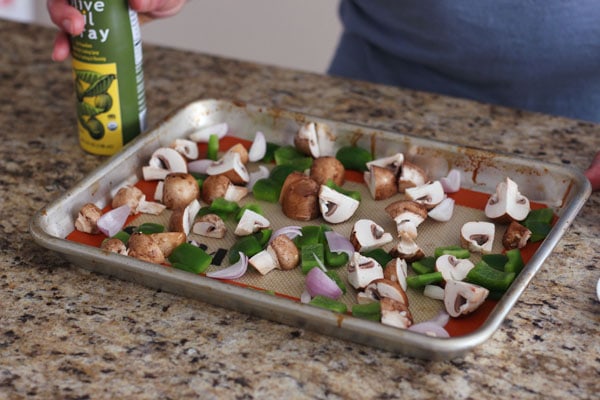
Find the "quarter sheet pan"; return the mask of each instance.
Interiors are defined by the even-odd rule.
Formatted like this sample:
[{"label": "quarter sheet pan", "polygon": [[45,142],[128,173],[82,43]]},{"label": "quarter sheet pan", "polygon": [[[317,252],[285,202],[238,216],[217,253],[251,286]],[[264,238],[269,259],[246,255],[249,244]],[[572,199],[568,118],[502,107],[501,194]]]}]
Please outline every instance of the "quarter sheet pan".
[{"label": "quarter sheet pan", "polygon": [[[288,111],[211,99],[190,103],[166,118],[154,129],[138,138],[59,198],[36,213],[29,224],[32,236],[40,245],[63,254],[74,265],[148,286],[293,326],[395,352],[426,359],[448,359],[460,356],[488,339],[499,326],[570,225],[591,192],[589,183],[582,173],[571,168],[432,140],[403,133],[383,131],[364,126],[328,120]],[[376,158],[402,152],[408,160],[424,168],[432,180],[445,176],[451,168],[461,171],[461,188],[485,195],[493,193],[498,182],[508,176],[517,183],[521,192],[533,202],[552,208],[557,218],[549,235],[535,248],[522,271],[499,301],[493,303],[475,329],[449,338],[436,338],[328,311],[298,301],[302,287],[300,274],[289,288],[275,278],[262,279],[255,270],[239,284],[213,279],[161,265],[150,264],[133,258],[105,252],[97,248],[66,239],[74,228],[74,221],[80,208],[91,201],[102,208],[110,203],[111,197],[119,187],[142,180],[141,171],[155,149],[172,144],[174,139],[185,137],[196,129],[227,121],[230,133],[241,139],[252,140],[257,131],[263,132],[268,140],[280,144],[289,144],[301,125],[310,121],[326,123],[336,134],[336,146],[355,144],[371,150]],[[440,245],[456,244],[447,230],[457,230],[462,221],[485,218],[481,210],[458,207],[458,220],[426,226],[417,240],[426,253]],[[416,293],[409,293],[415,323],[430,318],[444,307]],[[372,202],[367,190],[360,207],[365,218],[379,218],[386,203]],[[273,225],[293,224],[274,209],[265,213],[274,219]],[[351,303],[355,293],[351,289],[344,300]],[[349,223],[338,228],[346,234],[351,227]],[[356,189],[365,191],[364,185],[355,182]],[[384,228],[393,232],[393,221]],[[227,248],[232,242],[215,244]],[[495,243],[495,250],[501,249],[501,244]]]}]

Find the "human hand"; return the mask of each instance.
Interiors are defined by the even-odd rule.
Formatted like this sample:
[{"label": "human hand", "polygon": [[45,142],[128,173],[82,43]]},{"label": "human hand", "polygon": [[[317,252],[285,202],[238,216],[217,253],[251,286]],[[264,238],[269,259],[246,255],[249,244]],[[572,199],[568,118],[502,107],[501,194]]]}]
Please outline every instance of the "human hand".
[{"label": "human hand", "polygon": [[[57,35],[55,41],[52,54],[53,61],[63,61],[69,57],[70,51],[69,35],[80,35],[84,28],[84,18],[78,10],[68,4],[68,0],[47,0],[47,7],[51,20],[60,30]],[[142,20],[167,17],[174,15],[182,8],[187,0],[129,0],[130,7],[138,12]]]},{"label": "human hand", "polygon": [[589,179],[592,185],[592,191],[596,191],[600,190],[600,151],[596,153],[596,154],[590,166],[585,172],[586,177]]}]

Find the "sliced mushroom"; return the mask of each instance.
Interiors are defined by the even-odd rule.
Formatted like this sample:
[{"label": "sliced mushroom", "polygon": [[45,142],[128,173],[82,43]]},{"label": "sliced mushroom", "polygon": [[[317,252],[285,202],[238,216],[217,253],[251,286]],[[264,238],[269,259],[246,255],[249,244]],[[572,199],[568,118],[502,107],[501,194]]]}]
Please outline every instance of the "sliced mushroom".
[{"label": "sliced mushroom", "polygon": [[228,151],[223,156],[208,167],[206,171],[208,175],[223,175],[227,177],[235,184],[246,184],[249,180],[249,174],[245,166],[239,153],[235,151]]},{"label": "sliced mushroom", "polygon": [[325,157],[320,157],[315,159],[312,164],[310,169],[309,176],[314,180],[321,185],[325,184],[330,180],[335,184],[339,186],[343,185],[345,181],[345,169],[342,163],[333,156],[327,156]]},{"label": "sliced mushroom", "polygon": [[232,201],[237,203],[243,199],[249,193],[249,189],[244,186],[234,185],[233,183],[228,186],[224,196],[223,196],[225,200]]},{"label": "sliced mushroom", "polygon": [[428,214],[426,206],[411,200],[401,200],[389,204],[385,209],[387,214],[394,219],[397,229],[398,237],[407,236],[413,239],[415,239],[417,235],[416,228],[427,218]]},{"label": "sliced mushroom", "polygon": [[301,126],[298,131],[294,138],[294,143],[295,147],[303,153],[310,156],[314,158],[320,157],[320,153],[317,133],[316,124],[312,121]]},{"label": "sliced mushroom", "polygon": [[321,214],[326,221],[333,224],[337,224],[346,221],[352,217],[359,206],[360,202],[357,200],[324,185],[321,184],[319,194],[319,205]]},{"label": "sliced mushroom", "polygon": [[424,252],[418,244],[411,238],[407,236],[402,236],[396,246],[390,251],[390,255],[406,260],[406,262],[413,262],[421,259],[425,256]]},{"label": "sliced mushroom", "polygon": [[451,280],[446,282],[444,290],[444,303],[447,313],[452,317],[457,317],[461,315],[465,315],[474,311],[483,303],[489,294],[489,290],[485,288],[469,283],[460,281],[455,281]]},{"label": "sliced mushroom", "polygon": [[184,208],[190,204],[193,201],[199,198],[200,191],[198,183],[194,177],[188,173],[170,173],[165,178],[162,187],[162,203],[169,209],[179,209]]},{"label": "sliced mushroom", "polygon": [[234,234],[240,236],[246,236],[256,232],[262,229],[270,227],[270,223],[268,219],[256,212],[249,209],[246,209],[242,215],[240,220],[237,225],[235,229]]},{"label": "sliced mushroom", "polygon": [[446,198],[443,187],[439,181],[434,181],[423,185],[407,188],[405,190],[406,195],[412,200],[425,205],[428,209],[432,209],[440,203]]},{"label": "sliced mushroom", "polygon": [[224,238],[227,229],[224,222],[221,217],[215,214],[206,214],[196,219],[193,225],[192,230],[193,233],[206,237],[217,238]]},{"label": "sliced mushroom", "polygon": [[409,310],[407,305],[403,303],[390,298],[384,298],[380,301],[381,309],[381,323],[385,325],[392,326],[398,328],[405,329],[411,326],[413,322],[413,318]]},{"label": "sliced mushroom", "polygon": [[363,292],[359,293],[357,299],[358,303],[363,304],[375,301],[379,301],[384,298],[389,298],[402,303],[408,306],[408,297],[404,289],[397,282],[383,278],[382,278],[371,281],[366,287]]},{"label": "sliced mushroom", "polygon": [[453,280],[458,281],[464,280],[471,269],[474,268],[474,264],[470,260],[466,259],[459,259],[452,255],[444,254],[436,259],[435,266],[437,271],[441,272],[442,276],[445,281]]},{"label": "sliced mushroom", "polygon": [[426,172],[418,166],[408,161],[404,160],[398,180],[398,188],[399,192],[404,193],[407,188],[421,186],[425,184],[429,179]]},{"label": "sliced mushroom", "polygon": [[487,203],[484,211],[486,216],[491,219],[498,222],[503,222],[512,220],[521,221],[525,219],[530,211],[530,203],[528,199],[519,192],[517,184],[509,178],[507,176],[504,181],[500,182],[496,187],[496,192],[492,194]]},{"label": "sliced mushroom", "polygon": [[503,233],[502,243],[505,249],[509,249],[521,248],[525,247],[533,232],[518,222],[513,220],[509,225],[504,234]]},{"label": "sliced mushroom", "polygon": [[377,165],[371,165],[368,170],[364,174],[364,180],[368,187],[371,195],[374,200],[383,200],[389,198],[398,193],[398,189],[396,176],[393,171],[385,167],[381,167]]},{"label": "sliced mushroom", "polygon": [[173,232],[182,232],[187,235],[191,231],[195,218],[199,211],[201,207],[199,202],[197,199],[193,199],[186,207],[176,209],[172,212],[169,221],[169,230]]},{"label": "sliced mushroom", "polygon": [[361,255],[359,252],[354,252],[350,260],[347,268],[348,276],[347,278],[349,283],[356,289],[363,289],[374,280],[383,278],[383,268],[375,259]]},{"label": "sliced mushroom", "polygon": [[210,205],[215,199],[219,198],[224,197],[229,187],[232,183],[230,179],[223,175],[213,175],[207,177],[204,181],[202,185],[201,194],[201,199],[206,203]]},{"label": "sliced mushroom", "polygon": [[397,153],[391,156],[379,158],[372,161],[365,163],[368,169],[373,165],[384,168],[389,169],[393,173],[396,178],[401,170],[402,165],[404,161],[404,155],[401,153]]},{"label": "sliced mushroom", "polygon": [[120,239],[114,238],[108,238],[102,242],[100,248],[106,251],[116,253],[122,255],[128,255],[128,251],[126,245]]},{"label": "sliced mushroom", "polygon": [[155,202],[150,202],[145,200],[145,195],[141,190],[134,186],[127,185],[120,188],[112,199],[112,208],[117,208],[123,205],[128,205],[131,210],[131,214],[142,213],[157,215],[161,213],[166,207],[165,205]]},{"label": "sliced mushroom", "polygon": [[144,180],[161,180],[165,179],[166,175],[170,173],[188,173],[186,158],[184,156],[173,148],[165,147],[161,147],[154,151],[149,161],[148,165],[142,168],[142,172]]},{"label": "sliced mushroom", "polygon": [[185,139],[178,138],[169,146],[181,154],[188,160],[196,160],[199,156],[198,145],[193,141]]},{"label": "sliced mushroom", "polygon": [[312,179],[302,174],[297,174],[291,173],[286,179],[283,185],[280,199],[283,213],[288,217],[295,220],[308,221],[318,217],[319,215],[319,202],[318,197],[320,185]]},{"label": "sliced mushroom", "polygon": [[485,221],[472,221],[464,224],[461,229],[461,243],[462,247],[466,248],[473,252],[488,254],[492,252],[495,233],[495,226],[493,223]]},{"label": "sliced mushroom", "polygon": [[154,243],[158,245],[162,252],[165,258],[169,257],[173,250],[180,245],[186,242],[187,236],[184,232],[162,232],[160,233],[153,233],[146,236],[150,236]]},{"label": "sliced mushroom", "polygon": [[249,258],[248,262],[252,266],[262,275],[265,275],[273,270],[278,268],[279,266],[276,255],[272,247],[269,246],[264,250],[263,250]]},{"label": "sliced mushroom", "polygon": [[406,279],[408,274],[408,266],[406,260],[401,258],[397,257],[388,262],[384,268],[384,278],[393,281],[397,282],[403,290],[407,291],[407,283]]},{"label": "sliced mushroom", "polygon": [[333,156],[335,153],[335,146],[336,136],[329,125],[322,123],[316,122],[315,126],[319,148],[320,157],[327,156]]},{"label": "sliced mushroom", "polygon": [[353,245],[356,251],[367,251],[384,246],[392,241],[393,239],[392,235],[386,232],[380,225],[369,219],[359,219],[354,225],[350,237],[350,241]]},{"label": "sliced mushroom", "polygon": [[244,146],[244,145],[240,143],[237,143],[229,149],[228,152],[234,152],[239,154],[240,156],[240,160],[243,164],[247,164],[249,160],[249,156],[248,151]]},{"label": "sliced mushroom", "polygon": [[93,203],[86,203],[80,210],[77,217],[75,222],[75,226],[76,230],[87,233],[94,234],[98,233],[99,231],[97,224],[98,220],[102,215],[102,210]]}]

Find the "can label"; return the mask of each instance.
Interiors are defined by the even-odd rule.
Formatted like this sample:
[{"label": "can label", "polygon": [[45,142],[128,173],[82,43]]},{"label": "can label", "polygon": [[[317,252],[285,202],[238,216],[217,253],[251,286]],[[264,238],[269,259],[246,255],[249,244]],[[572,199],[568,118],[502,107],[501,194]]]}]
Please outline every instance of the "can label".
[{"label": "can label", "polygon": [[85,20],[85,28],[81,35],[72,37],[71,46],[74,79],[76,92],[79,139],[83,149],[91,153],[105,155],[114,154],[125,144],[145,129],[146,110],[142,64],[141,36],[136,13],[129,9],[126,0],[70,0],[70,4],[80,10]]}]

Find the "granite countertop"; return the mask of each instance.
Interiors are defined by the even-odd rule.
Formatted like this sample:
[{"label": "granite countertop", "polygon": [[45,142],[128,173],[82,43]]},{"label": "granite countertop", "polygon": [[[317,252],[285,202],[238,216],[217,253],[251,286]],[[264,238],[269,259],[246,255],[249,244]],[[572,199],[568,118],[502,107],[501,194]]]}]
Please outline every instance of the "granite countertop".
[{"label": "granite countertop", "polygon": [[[0,398],[257,398],[407,398],[595,398],[600,388],[600,305],[594,289],[600,274],[600,194],[593,194],[497,332],[490,339],[463,357],[445,362],[423,361],[286,326],[87,271],[69,263],[60,256],[33,243],[27,227],[33,214],[96,168],[105,158],[82,153],[76,138],[70,63],[52,63],[49,55],[54,32],[50,29],[0,21],[0,130],[3,143],[0,149]],[[339,120],[360,123],[488,149],[509,152],[549,162],[568,164],[584,169],[600,146],[598,125],[415,92],[164,48],[145,46],[145,68],[150,127],[176,108],[200,98],[220,98],[288,109]]]}]

